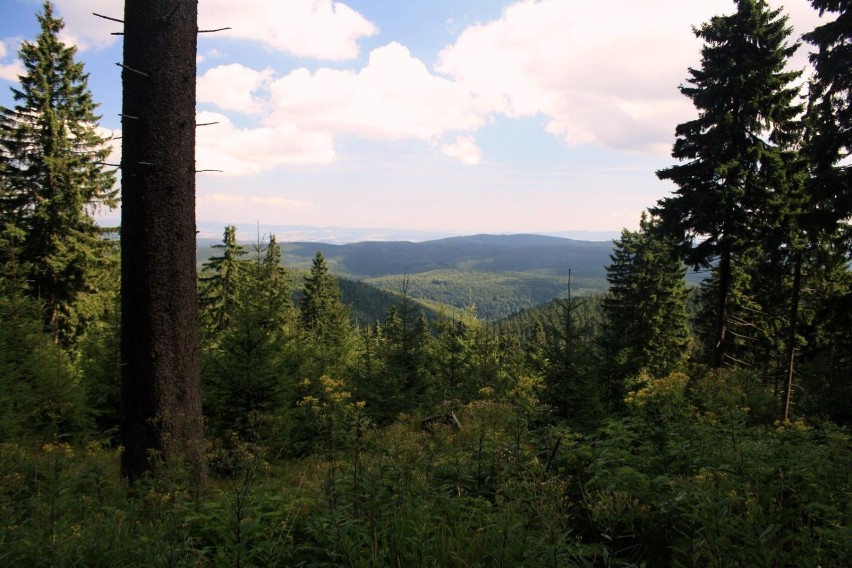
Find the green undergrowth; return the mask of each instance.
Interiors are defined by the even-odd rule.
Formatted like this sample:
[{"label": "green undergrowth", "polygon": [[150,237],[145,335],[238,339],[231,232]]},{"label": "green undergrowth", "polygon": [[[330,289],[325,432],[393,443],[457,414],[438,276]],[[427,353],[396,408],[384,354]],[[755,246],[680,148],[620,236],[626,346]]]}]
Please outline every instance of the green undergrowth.
[{"label": "green undergrowth", "polygon": [[436,409],[456,416],[462,428],[436,424],[430,432],[421,428],[419,417],[402,415],[390,426],[378,429],[352,418],[336,426],[335,443],[307,458],[281,460],[264,444],[230,439],[212,441],[208,455],[212,481],[202,490],[187,483],[178,466],[129,487],[118,479],[119,450],[98,444],[49,443],[35,448],[7,442],[0,447],[0,564],[7,566],[792,566],[842,566],[852,556],[850,438],[847,431],[831,424],[770,423],[753,414],[755,401],[722,376],[693,380],[678,374],[637,384],[627,399],[628,413],[604,422],[595,432],[580,434],[555,421],[519,386],[513,400],[483,400]]}]

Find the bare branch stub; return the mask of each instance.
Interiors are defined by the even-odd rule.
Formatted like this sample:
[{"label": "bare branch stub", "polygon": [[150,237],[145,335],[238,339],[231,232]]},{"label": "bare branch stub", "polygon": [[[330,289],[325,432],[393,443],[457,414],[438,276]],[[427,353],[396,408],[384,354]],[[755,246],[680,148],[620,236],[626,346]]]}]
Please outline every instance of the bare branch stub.
[{"label": "bare branch stub", "polygon": [[213,121],[215,122],[201,123],[196,123],[195,127],[206,126],[215,125],[219,123],[218,121]]},{"label": "bare branch stub", "polygon": [[200,170],[195,170],[195,173],[206,173],[210,172],[223,173],[224,171],[225,170],[213,169],[202,169]]},{"label": "bare branch stub", "polygon": [[93,12],[92,13],[93,15],[107,20],[112,21],[119,23],[124,23],[124,20],[119,19],[100,14]]},{"label": "bare branch stub", "polygon": [[197,33],[212,33],[224,31],[233,29],[230,27],[225,27],[221,28],[205,30],[198,29]]},{"label": "bare branch stub", "polygon": [[134,73],[138,74],[147,78],[150,78],[150,75],[142,71],[133,68],[124,64],[118,62],[115,64],[123,69],[124,69]]}]

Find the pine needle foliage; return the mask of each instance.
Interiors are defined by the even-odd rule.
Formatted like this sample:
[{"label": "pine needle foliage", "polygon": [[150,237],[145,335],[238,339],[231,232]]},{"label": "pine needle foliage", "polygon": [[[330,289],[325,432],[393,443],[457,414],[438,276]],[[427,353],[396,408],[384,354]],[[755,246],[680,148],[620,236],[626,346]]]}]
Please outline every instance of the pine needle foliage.
[{"label": "pine needle foliage", "polygon": [[687,84],[680,87],[681,92],[692,101],[699,116],[677,126],[672,155],[679,163],[656,172],[660,179],[672,181],[677,187],[673,196],[662,199],[652,212],[661,217],[664,226],[681,240],[686,262],[696,267],[718,263],[713,364],[717,368],[722,365],[728,340],[728,304],[733,271],[737,269],[738,257],[750,246],[752,237],[767,217],[774,193],[782,189],[775,185],[786,162],[782,154],[797,138],[795,120],[804,108],[796,102],[799,92],[794,83],[801,73],[786,70],[787,63],[799,45],[788,41],[791,30],[780,10],[771,10],[764,0],[737,0],[734,14],[715,17],[695,30],[696,36],[704,41],[700,68],[690,68]]},{"label": "pine needle foliage", "polygon": [[91,214],[101,206],[114,207],[118,204],[114,172],[103,165],[111,151],[108,138],[98,132],[96,106],[88,87],[88,77],[81,63],[75,60],[76,49],[58,39],[65,23],[54,15],[52,3],[45,2],[38,17],[41,31],[35,41],[25,41],[19,51],[24,70],[19,86],[11,88],[15,104],[12,108],[0,107],[0,165],[3,181],[0,197],[0,220],[5,225],[15,225],[24,231],[21,254],[28,265],[29,292],[44,304],[44,323],[55,339],[68,346],[80,332],[88,315],[78,309],[79,297],[94,291],[93,274],[99,269],[102,257],[109,256],[109,247]]}]

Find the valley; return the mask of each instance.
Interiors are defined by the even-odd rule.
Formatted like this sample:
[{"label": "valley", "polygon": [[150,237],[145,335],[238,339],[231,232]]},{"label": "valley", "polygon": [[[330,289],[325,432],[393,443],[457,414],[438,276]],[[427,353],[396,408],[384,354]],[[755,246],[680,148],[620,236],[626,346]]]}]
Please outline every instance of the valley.
[{"label": "valley", "polygon": [[[407,293],[431,319],[438,313],[453,315],[473,307],[478,318],[487,321],[496,321],[518,312],[566,295],[570,285],[573,295],[603,293],[606,289],[606,268],[612,248],[611,241],[583,241],[559,237],[536,235],[476,235],[464,237],[453,237],[422,242],[396,241],[379,241],[336,244],[313,242],[281,243],[283,264],[297,281],[306,274],[317,251],[322,252],[331,272],[340,277],[344,303],[351,307],[353,318],[363,323],[383,319],[388,309],[402,293]],[[215,239],[199,239],[198,258],[199,266],[214,253]],[[243,242],[250,252],[252,244]]]}]

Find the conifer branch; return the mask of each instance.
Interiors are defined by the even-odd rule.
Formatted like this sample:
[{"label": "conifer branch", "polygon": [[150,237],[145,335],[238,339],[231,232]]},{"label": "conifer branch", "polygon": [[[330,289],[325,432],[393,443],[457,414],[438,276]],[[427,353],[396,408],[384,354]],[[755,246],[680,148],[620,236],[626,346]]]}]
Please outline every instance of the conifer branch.
[{"label": "conifer branch", "polygon": [[727,333],[728,333],[733,336],[747,341],[756,341],[756,338],[746,335],[738,333],[728,328]]}]

